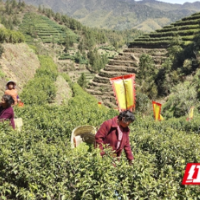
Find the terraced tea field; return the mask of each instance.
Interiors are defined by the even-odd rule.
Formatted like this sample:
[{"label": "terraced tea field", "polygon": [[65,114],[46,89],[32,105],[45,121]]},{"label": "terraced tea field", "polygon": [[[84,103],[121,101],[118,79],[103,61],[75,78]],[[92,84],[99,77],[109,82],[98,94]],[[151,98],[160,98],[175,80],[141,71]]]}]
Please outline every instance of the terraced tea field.
[{"label": "terraced tea field", "polygon": [[33,42],[33,38],[39,38],[44,43],[55,43],[62,44],[67,36],[68,37],[69,37],[76,42],[78,37],[75,33],[66,27],[58,24],[45,16],[40,15],[33,13],[26,13],[24,17],[21,26],[20,24],[20,29],[26,37],[26,41],[27,43],[31,43]]},{"label": "terraced tea field", "polygon": [[189,17],[183,18],[183,19],[163,28],[149,34],[146,34],[141,37],[140,37],[133,42],[131,44],[132,47],[137,46],[158,46],[162,45],[163,47],[167,47],[170,43],[173,37],[180,36],[186,46],[187,45],[194,41],[195,36],[199,34],[200,32],[200,13],[195,13]]}]

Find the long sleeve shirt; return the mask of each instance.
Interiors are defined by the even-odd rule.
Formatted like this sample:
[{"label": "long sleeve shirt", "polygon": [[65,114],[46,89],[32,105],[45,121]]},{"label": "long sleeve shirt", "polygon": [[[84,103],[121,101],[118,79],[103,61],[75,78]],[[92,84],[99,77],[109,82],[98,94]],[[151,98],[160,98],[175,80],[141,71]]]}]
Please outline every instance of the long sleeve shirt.
[{"label": "long sleeve shirt", "polygon": [[118,146],[118,132],[117,128],[118,126],[117,121],[117,117],[115,117],[111,119],[106,121],[103,123],[98,131],[95,136],[95,140],[97,145],[98,145],[101,150],[101,153],[102,157],[105,153],[103,150],[103,144],[108,144],[116,154],[118,158],[121,154],[123,149],[125,150],[126,156],[129,161],[133,160],[134,158],[131,149],[129,140],[129,136],[130,130],[127,126],[127,128],[121,128],[122,133],[123,133],[120,145],[119,144],[119,148],[117,148]]},{"label": "long sleeve shirt", "polygon": [[18,97],[17,90],[16,89],[12,89],[12,90],[7,89],[5,92],[5,95],[9,95],[12,96],[12,97],[14,101],[14,105],[17,105],[17,95]]},{"label": "long sleeve shirt", "polygon": [[14,116],[14,112],[12,107],[4,108],[1,106],[0,107],[0,121],[8,120],[10,121],[10,125],[12,125],[13,129],[15,129]]}]

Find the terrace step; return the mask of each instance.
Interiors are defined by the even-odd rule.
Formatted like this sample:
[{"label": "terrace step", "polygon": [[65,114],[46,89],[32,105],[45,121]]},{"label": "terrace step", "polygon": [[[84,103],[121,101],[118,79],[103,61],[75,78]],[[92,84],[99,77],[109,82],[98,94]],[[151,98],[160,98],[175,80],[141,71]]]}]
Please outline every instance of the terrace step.
[{"label": "terrace step", "polygon": [[114,78],[115,77],[124,75],[129,74],[128,72],[124,72],[118,71],[119,72],[111,71],[106,71],[103,69],[101,69],[99,75],[105,77],[110,78]]},{"label": "terrace step", "polygon": [[126,53],[143,53],[156,52],[154,51],[159,52],[163,52],[163,53],[168,51],[164,48],[156,48],[156,50],[151,48],[146,48],[144,47],[140,48],[134,47],[136,48],[129,48],[124,50],[123,52]]},{"label": "terrace step", "polygon": [[152,58],[154,62],[156,65],[160,65],[165,61],[167,57],[158,57],[152,56]]},{"label": "terrace step", "polygon": [[116,99],[113,92],[111,93],[109,94],[111,95],[105,96],[106,95],[101,96],[101,98],[103,101],[107,101],[111,102],[115,104],[116,103]]},{"label": "terrace step", "polygon": [[116,65],[118,66],[114,65],[105,65],[107,66],[103,69],[106,71],[112,71],[116,72],[120,71],[121,72],[136,73],[138,71],[138,67],[131,67]]},{"label": "terrace step", "polygon": [[93,86],[88,86],[89,91],[90,90],[99,91],[101,92],[101,94],[97,93],[94,94],[96,95],[100,95],[101,96],[106,93],[111,93],[111,95],[113,91],[112,90],[112,86],[110,85],[109,87],[105,87],[101,88],[103,87]]},{"label": "terrace step", "polygon": [[115,102],[115,104],[109,101],[105,101],[104,104],[104,105],[109,107],[110,108],[117,109],[117,104]]},{"label": "terrace step", "polygon": [[102,99],[103,94],[104,95],[108,97],[108,98],[112,98],[110,97],[114,96],[114,92],[112,95],[112,92],[104,92],[98,91],[91,89],[87,89],[87,92],[93,95],[99,96],[98,99]]},{"label": "terrace step", "polygon": [[137,73],[139,70],[139,59],[142,54],[149,54],[152,58],[153,59],[155,64],[155,68],[159,69],[166,58],[167,50],[164,48],[158,48],[154,49],[150,48],[141,48],[138,47],[134,48],[130,48],[126,49],[116,57],[113,59],[109,60],[109,62],[105,67],[104,69],[100,70],[99,74],[95,75],[95,78],[89,83],[87,91],[91,94],[95,96],[99,99],[107,106],[115,108],[117,107],[116,100],[111,84],[109,79],[115,77],[132,73],[138,74]]},{"label": "terrace step", "polygon": [[139,60],[138,54],[139,55],[138,53],[122,53],[122,54],[114,58],[114,60],[123,60],[130,61],[134,61],[138,62]]},{"label": "terrace step", "polygon": [[122,66],[125,65],[123,66],[133,67],[137,67],[137,63],[134,61],[120,60],[110,60],[108,64],[111,65],[118,65]]},{"label": "terrace step", "polygon": [[94,82],[91,84],[91,82],[88,86],[88,89],[95,90],[102,92],[102,93],[107,92],[112,92],[112,88],[111,84],[104,85],[106,84],[103,85],[95,82]]},{"label": "terrace step", "polygon": [[96,95],[99,96],[103,94],[99,91],[98,91],[91,89],[86,89],[87,92],[93,95]]},{"label": "terrace step", "polygon": [[95,75],[94,80],[94,82],[102,83],[107,84],[111,83],[110,82],[109,78],[100,76],[101,75]]},{"label": "terrace step", "polygon": [[98,83],[93,80],[88,84],[91,86],[97,86],[106,87],[110,85],[111,84]]}]

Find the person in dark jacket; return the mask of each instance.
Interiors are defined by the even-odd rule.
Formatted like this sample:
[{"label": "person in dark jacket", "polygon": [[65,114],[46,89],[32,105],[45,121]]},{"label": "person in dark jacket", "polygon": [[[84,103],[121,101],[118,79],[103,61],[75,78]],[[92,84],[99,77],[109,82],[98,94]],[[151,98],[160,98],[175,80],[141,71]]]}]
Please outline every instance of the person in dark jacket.
[{"label": "person in dark jacket", "polygon": [[3,95],[2,100],[1,98],[0,109],[0,121],[10,120],[8,121],[10,121],[10,125],[12,125],[13,129],[15,129],[14,116],[14,112],[12,106],[14,104],[14,100],[13,100],[12,96],[8,95]]},{"label": "person in dark jacket", "polygon": [[131,165],[134,158],[131,149],[129,140],[129,136],[130,130],[128,127],[135,119],[135,118],[132,112],[128,110],[122,112],[117,116],[113,118],[108,120],[103,123],[95,136],[95,140],[96,144],[101,150],[101,156],[105,155],[105,153],[103,147],[105,145],[107,145],[111,147],[116,157],[120,157],[121,154],[123,149],[125,150],[126,156],[129,162]]}]

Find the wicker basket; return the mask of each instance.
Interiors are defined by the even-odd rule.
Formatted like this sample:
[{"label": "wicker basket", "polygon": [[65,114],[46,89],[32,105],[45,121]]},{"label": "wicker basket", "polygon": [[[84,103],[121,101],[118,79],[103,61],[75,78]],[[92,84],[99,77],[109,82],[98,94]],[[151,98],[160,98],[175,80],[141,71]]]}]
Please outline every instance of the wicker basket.
[{"label": "wicker basket", "polygon": [[95,140],[96,128],[93,126],[78,126],[80,127],[76,127],[72,132],[71,138],[71,142],[72,148],[75,148],[76,147],[83,142],[87,143],[88,144],[94,144]]}]

